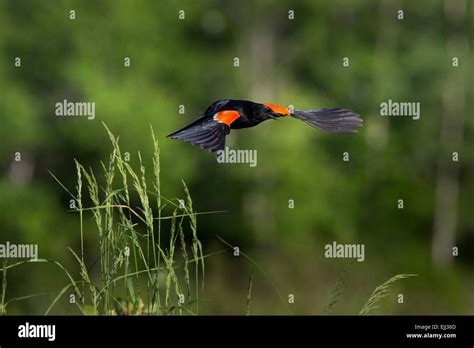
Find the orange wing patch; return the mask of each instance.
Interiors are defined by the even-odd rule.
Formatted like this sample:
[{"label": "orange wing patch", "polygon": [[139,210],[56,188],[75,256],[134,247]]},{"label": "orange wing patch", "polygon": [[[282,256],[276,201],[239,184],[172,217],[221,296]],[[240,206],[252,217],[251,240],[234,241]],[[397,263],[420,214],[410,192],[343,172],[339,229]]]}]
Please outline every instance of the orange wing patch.
[{"label": "orange wing patch", "polygon": [[267,103],[263,103],[263,104],[271,109],[275,112],[282,115],[288,115],[289,113],[289,112],[288,108],[287,108],[273,104]]},{"label": "orange wing patch", "polygon": [[214,120],[219,121],[217,122],[223,123],[230,127],[230,126],[234,121],[240,117],[240,114],[236,111],[229,110],[225,110],[217,113],[214,116]]}]

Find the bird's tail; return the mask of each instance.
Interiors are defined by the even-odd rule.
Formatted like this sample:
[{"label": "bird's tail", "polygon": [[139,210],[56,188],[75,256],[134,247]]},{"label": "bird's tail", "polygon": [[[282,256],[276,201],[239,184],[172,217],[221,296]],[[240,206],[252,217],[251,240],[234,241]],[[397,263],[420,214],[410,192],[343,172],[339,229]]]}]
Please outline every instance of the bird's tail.
[{"label": "bird's tail", "polygon": [[313,127],[329,132],[338,133],[356,133],[358,128],[362,127],[363,121],[359,116],[359,115],[348,109],[334,108],[330,109],[310,110],[294,110],[290,115],[295,118],[302,120]]}]

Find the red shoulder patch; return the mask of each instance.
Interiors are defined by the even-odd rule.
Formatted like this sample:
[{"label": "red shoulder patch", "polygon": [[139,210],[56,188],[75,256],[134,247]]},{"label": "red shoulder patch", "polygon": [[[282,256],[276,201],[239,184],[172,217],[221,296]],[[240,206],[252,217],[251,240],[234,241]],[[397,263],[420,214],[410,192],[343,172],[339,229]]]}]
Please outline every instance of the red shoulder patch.
[{"label": "red shoulder patch", "polygon": [[264,103],[262,104],[268,107],[276,113],[280,114],[281,115],[288,115],[289,113],[289,112],[288,108],[287,108],[273,104],[268,103]]},{"label": "red shoulder patch", "polygon": [[230,127],[230,126],[234,121],[240,117],[240,114],[236,111],[230,110],[226,110],[216,113],[214,116],[214,120],[219,121],[217,122],[223,123]]}]

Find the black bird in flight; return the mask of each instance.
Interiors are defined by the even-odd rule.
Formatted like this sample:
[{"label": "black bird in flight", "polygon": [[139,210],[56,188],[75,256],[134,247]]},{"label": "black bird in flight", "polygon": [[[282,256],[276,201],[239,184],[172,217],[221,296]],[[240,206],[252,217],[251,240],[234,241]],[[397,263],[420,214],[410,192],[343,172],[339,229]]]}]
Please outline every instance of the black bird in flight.
[{"label": "black bird in flight", "polygon": [[290,110],[284,107],[273,104],[265,103],[257,103],[245,100],[220,100],[211,104],[205,111],[203,116],[187,126],[166,136],[173,139],[180,139],[209,150],[213,152],[224,149],[225,143],[225,137],[229,134],[231,129],[236,129],[252,127],[260,123],[269,119],[275,119],[285,116],[290,116],[301,120],[313,127],[329,132],[338,133],[356,133],[358,128],[362,126],[362,120],[359,115],[350,110],[346,109],[337,108],[313,110]]}]

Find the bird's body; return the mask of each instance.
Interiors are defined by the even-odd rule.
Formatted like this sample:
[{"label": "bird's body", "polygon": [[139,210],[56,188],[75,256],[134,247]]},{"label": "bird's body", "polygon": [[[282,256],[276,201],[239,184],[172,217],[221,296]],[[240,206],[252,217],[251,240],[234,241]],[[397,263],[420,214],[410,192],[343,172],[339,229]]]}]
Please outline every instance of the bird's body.
[{"label": "bird's body", "polygon": [[214,152],[223,149],[225,145],[225,136],[229,133],[231,129],[238,129],[251,127],[255,126],[268,119],[275,119],[285,116],[291,116],[295,118],[300,119],[316,128],[331,132],[343,132],[347,133],[354,132],[362,125],[362,121],[356,113],[346,109],[295,110],[291,111],[287,108],[273,104],[265,103],[257,103],[246,100],[218,100],[210,105],[206,110],[202,117],[180,130],[179,130],[167,136],[173,139],[181,139]]},{"label": "bird's body", "polygon": [[239,117],[229,124],[231,129],[238,129],[252,127],[268,119],[268,115],[265,111],[263,104],[261,104],[246,100],[219,100],[210,105],[205,112],[205,115],[210,115],[212,116],[219,112],[226,111],[238,111]]}]

